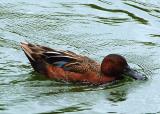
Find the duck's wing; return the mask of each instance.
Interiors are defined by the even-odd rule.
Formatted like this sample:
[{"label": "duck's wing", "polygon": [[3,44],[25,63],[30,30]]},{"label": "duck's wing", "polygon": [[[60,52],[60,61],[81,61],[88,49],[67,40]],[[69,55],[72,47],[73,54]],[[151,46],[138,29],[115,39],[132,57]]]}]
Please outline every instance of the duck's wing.
[{"label": "duck's wing", "polygon": [[100,65],[98,63],[91,59],[85,56],[77,55],[77,54],[70,51],[60,51],[56,50],[43,46],[39,45],[35,45],[28,43],[21,43],[21,46],[31,63],[32,65],[32,62],[36,62],[38,59],[56,67],[59,67],[65,69],[63,70],[79,73],[84,73],[88,71],[98,72],[100,67]]}]

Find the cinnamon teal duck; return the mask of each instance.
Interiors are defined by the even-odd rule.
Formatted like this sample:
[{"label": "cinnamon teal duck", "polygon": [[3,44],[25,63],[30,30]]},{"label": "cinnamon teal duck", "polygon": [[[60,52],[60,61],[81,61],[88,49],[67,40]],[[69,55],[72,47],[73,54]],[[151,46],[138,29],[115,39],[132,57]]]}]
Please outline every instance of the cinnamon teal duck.
[{"label": "cinnamon teal duck", "polygon": [[85,56],[79,55],[73,52],[69,51],[60,51],[43,46],[39,45],[35,45],[30,43],[25,42],[21,42],[21,46],[25,54],[29,60],[34,70],[44,75],[49,78],[57,80],[62,80],[68,82],[72,82],[92,84],[97,84],[97,85],[101,84],[105,84],[113,81],[122,79],[125,76],[129,76],[137,80],[142,80],[146,79],[146,77],[140,73],[135,70],[131,69],[126,60],[123,56],[116,54],[110,54],[105,57],[104,58],[101,64],[100,64],[93,60]]}]

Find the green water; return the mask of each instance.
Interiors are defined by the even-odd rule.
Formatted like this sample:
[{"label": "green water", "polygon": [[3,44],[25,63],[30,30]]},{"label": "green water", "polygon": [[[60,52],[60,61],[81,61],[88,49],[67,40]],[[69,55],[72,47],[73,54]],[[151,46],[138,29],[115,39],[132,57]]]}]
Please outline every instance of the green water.
[{"label": "green water", "polygon": [[[0,114],[63,114],[105,114],[109,113],[120,114],[135,114],[156,113],[160,113],[160,41],[160,0],[0,0]],[[150,79],[146,81],[134,81],[128,80],[108,86],[95,87],[66,84],[47,79],[35,72],[33,70],[26,57],[19,46],[19,42],[24,41],[25,40],[58,49],[70,50],[80,54],[88,56],[100,62],[106,54],[117,53],[125,56],[130,65],[144,74]]]}]

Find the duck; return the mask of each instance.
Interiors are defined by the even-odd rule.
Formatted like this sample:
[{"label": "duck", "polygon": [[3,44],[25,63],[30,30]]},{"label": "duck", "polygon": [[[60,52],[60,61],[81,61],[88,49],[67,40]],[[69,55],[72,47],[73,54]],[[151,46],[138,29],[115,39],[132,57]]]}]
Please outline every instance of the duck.
[{"label": "duck", "polygon": [[59,81],[62,81],[74,83],[89,84],[100,85],[115,81],[123,79],[126,76],[131,77],[136,80],[145,80],[146,76],[138,71],[131,68],[127,62],[127,60],[122,55],[116,54],[110,54],[104,57],[101,64],[86,56],[80,55],[68,50],[58,50],[54,49],[44,46],[36,44],[34,44],[26,42],[21,42],[20,45],[25,54],[30,62],[31,65],[35,71],[47,77],[47,78]]}]

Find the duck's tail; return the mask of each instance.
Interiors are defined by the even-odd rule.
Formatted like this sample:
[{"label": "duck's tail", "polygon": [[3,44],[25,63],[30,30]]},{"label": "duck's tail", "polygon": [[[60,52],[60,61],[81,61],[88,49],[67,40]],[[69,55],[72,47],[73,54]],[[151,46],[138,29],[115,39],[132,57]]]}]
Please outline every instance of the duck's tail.
[{"label": "duck's tail", "polygon": [[30,44],[32,43],[25,42],[21,42],[21,44],[20,45],[23,50],[25,54],[29,60],[31,64],[35,71],[36,69],[37,72],[44,73],[45,73],[46,65],[47,65],[43,59],[41,57],[40,51],[40,47],[39,47],[36,45]]},{"label": "duck's tail", "polygon": [[35,46],[34,45],[27,42],[21,42],[21,44],[20,45],[27,57],[30,61],[31,62],[35,61],[35,58],[33,56],[33,52],[31,48],[31,47]]}]

